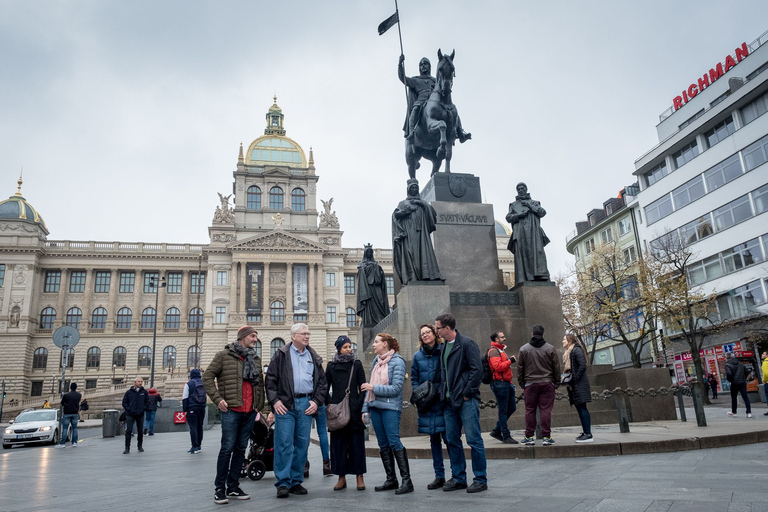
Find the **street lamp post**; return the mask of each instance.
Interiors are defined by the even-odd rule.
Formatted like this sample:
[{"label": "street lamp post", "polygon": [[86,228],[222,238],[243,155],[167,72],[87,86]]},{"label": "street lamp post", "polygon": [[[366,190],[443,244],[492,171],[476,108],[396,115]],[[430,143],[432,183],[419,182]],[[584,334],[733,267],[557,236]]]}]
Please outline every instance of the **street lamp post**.
[{"label": "street lamp post", "polygon": [[159,288],[166,287],[165,277],[162,278],[159,287],[155,276],[150,276],[150,288],[154,288],[156,296],[154,321],[153,330],[152,352],[151,357],[150,389],[154,387],[155,362],[156,348],[157,318],[157,313],[159,293]]},{"label": "street lamp post", "polygon": [[200,307],[200,289],[202,269],[202,252],[198,257],[199,268],[198,271],[197,302],[196,311],[198,313],[198,317],[195,324],[196,325],[195,334],[195,345],[194,368],[199,368],[199,335],[200,325],[201,318],[199,317]]}]

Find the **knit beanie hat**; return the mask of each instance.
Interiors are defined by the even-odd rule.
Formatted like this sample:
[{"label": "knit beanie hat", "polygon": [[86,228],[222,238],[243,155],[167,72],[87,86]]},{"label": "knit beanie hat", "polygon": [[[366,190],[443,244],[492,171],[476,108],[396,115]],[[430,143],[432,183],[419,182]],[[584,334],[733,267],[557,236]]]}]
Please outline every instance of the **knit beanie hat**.
[{"label": "knit beanie hat", "polygon": [[254,333],[258,332],[253,327],[249,326],[243,326],[238,330],[237,339],[239,340],[253,333]]}]

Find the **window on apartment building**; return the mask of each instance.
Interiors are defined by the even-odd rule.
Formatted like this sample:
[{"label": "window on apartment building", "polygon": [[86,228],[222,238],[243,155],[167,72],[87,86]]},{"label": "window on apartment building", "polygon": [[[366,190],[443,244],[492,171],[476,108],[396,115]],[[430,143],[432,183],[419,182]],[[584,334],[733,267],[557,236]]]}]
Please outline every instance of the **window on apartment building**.
[{"label": "window on apartment building", "polygon": [[328,287],[334,287],[336,286],[335,279],[336,274],[334,273],[326,273],[325,276],[326,277],[325,282],[325,286]]},{"label": "window on apartment building", "polygon": [[735,154],[711,168],[703,173],[706,183],[708,192],[711,192],[740,176],[743,172],[739,155]]},{"label": "window on apartment building", "polygon": [[182,272],[167,272],[167,286],[166,293],[171,294],[180,294],[182,291]]},{"label": "window on apartment building", "polygon": [[111,273],[108,271],[97,271],[95,274],[95,278],[94,293],[109,293],[110,286],[111,282]]},{"label": "window on apartment building", "polygon": [[580,259],[579,249],[578,246],[574,246],[574,249],[573,247],[574,252],[573,253],[576,261],[579,261]]},{"label": "window on apartment building", "polygon": [[601,243],[605,244],[613,241],[612,231],[610,227],[609,227],[604,230],[601,231],[600,234]]},{"label": "window on apartment building", "polygon": [[756,307],[765,303],[765,297],[760,280],[755,280],[743,286],[736,288],[730,292],[730,299],[731,311],[734,317],[743,317],[757,313]]},{"label": "window on apartment building", "polygon": [[750,171],[768,161],[768,136],[766,136],[745,148],[742,151],[747,171]]},{"label": "window on apartment building", "polygon": [[668,174],[668,169],[665,161],[664,161],[649,171],[645,174],[647,185],[650,186],[654,184],[660,180]]},{"label": "window on apartment building", "polygon": [[752,196],[755,206],[755,215],[765,212],[768,208],[768,184],[767,184],[752,192]]},{"label": "window on apartment building", "polygon": [[674,210],[672,200],[670,194],[665,194],[665,195],[645,207],[645,213],[648,225],[650,225],[671,214]]},{"label": "window on apartment building", "polygon": [[713,224],[710,212],[686,224],[679,228],[679,234],[680,240],[683,245],[689,245],[713,234],[714,232]]},{"label": "window on apartment building", "polygon": [[740,244],[725,251],[721,252],[725,273],[734,272],[743,268],[763,261],[763,257],[759,239],[755,238],[742,244]]},{"label": "window on apartment building", "polygon": [[745,126],[768,111],[768,93],[761,96],[741,109],[742,119]]},{"label": "window on apartment building", "polygon": [[69,293],[83,293],[85,290],[86,271],[72,271],[70,274],[70,280]]},{"label": "window on apartment building", "polygon": [[636,249],[634,245],[624,249],[622,252],[624,259],[625,264],[629,265],[637,260]]},{"label": "window on apartment building", "polygon": [[734,133],[735,128],[732,116],[728,116],[726,119],[704,134],[710,148]]},{"label": "window on apartment building", "polygon": [[227,320],[226,319],[226,307],[224,306],[218,306],[216,307],[215,316],[215,323],[220,324],[225,324]]},{"label": "window on apartment building", "polygon": [[594,238],[589,238],[585,243],[586,254],[589,254],[595,250],[595,245]]},{"label": "window on apartment building", "polygon": [[226,271],[217,271],[217,286],[227,286],[227,276],[228,272]]},{"label": "window on apartment building", "polygon": [[699,175],[673,190],[672,193],[675,210],[678,210],[705,195],[705,191],[703,181],[701,175]]},{"label": "window on apartment building", "polygon": [[356,295],[355,284],[355,275],[344,275],[344,291],[345,295]]},{"label": "window on apartment building", "polygon": [[681,167],[690,161],[694,158],[699,155],[699,151],[696,140],[678,150],[672,156],[677,168]]},{"label": "window on apartment building", "polygon": [[723,271],[719,254],[716,254],[688,266],[688,279],[690,286],[695,286],[705,282],[723,276]]},{"label": "window on apartment building", "polygon": [[131,271],[125,271],[120,273],[119,293],[134,293],[135,276],[135,272]]},{"label": "window on apartment building", "polygon": [[631,220],[630,216],[626,216],[618,221],[618,226],[620,237],[632,231]]},{"label": "window on apartment building", "polygon": [[751,217],[752,213],[748,195],[745,195],[713,211],[713,214],[717,231],[721,231],[741,222]]}]

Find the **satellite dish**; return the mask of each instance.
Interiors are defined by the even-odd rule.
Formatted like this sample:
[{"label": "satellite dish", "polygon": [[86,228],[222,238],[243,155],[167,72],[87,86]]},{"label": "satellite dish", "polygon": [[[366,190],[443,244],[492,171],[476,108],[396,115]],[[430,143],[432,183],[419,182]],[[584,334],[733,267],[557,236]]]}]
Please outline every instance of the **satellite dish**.
[{"label": "satellite dish", "polygon": [[72,348],[78,343],[80,338],[79,331],[73,327],[65,325],[56,329],[53,334],[53,341],[56,346],[63,349],[66,348]]}]

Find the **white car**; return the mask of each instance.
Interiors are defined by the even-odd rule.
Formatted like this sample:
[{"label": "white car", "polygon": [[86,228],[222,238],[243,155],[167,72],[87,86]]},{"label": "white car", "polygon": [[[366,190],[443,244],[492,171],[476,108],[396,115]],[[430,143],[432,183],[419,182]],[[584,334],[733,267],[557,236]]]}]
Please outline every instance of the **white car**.
[{"label": "white car", "polygon": [[[16,444],[40,443],[57,444],[60,440],[60,414],[58,409],[32,409],[23,411],[12,421],[10,426],[4,429],[2,443],[3,448],[7,449]],[[69,438],[69,431],[66,436]]]}]

